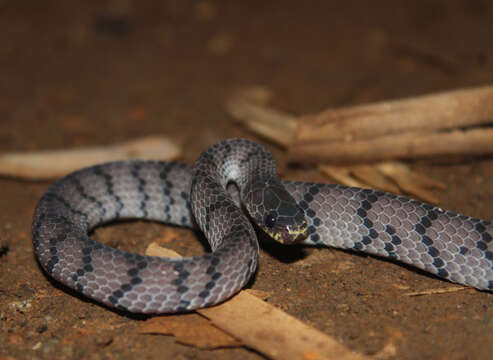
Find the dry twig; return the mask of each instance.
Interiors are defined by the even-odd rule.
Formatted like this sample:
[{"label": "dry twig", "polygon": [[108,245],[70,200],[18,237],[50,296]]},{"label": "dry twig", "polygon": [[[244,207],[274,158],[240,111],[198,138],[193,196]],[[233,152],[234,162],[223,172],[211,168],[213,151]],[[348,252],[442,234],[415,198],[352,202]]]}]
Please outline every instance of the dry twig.
[{"label": "dry twig", "polygon": [[178,158],[181,154],[181,150],[179,146],[168,138],[162,137],[146,137],[123,143],[97,147],[91,147],[33,152],[19,153],[6,153],[0,155],[0,176],[5,176],[32,180],[51,179],[59,177],[78,169],[100,163],[119,160],[130,159],[168,160]]},{"label": "dry twig", "polygon": [[338,108],[328,109],[319,114],[296,117],[265,106],[269,96],[261,95],[269,92],[256,88],[244,90],[232,97],[227,106],[232,115],[251,129],[258,132],[288,148],[290,158],[304,162],[315,162],[356,163],[403,158],[421,158],[459,156],[473,156],[493,153],[493,129],[483,126],[493,122],[493,85],[474,88],[457,90],[409,98]]},{"label": "dry twig", "polygon": [[386,191],[411,195],[429,203],[438,204],[438,199],[428,188],[444,188],[444,185],[425,176],[415,174],[405,165],[396,161],[374,162],[376,160],[444,155],[482,154],[493,150],[493,142],[487,140],[493,136],[493,130],[484,127],[457,131],[457,127],[487,123],[493,116],[493,106],[487,102],[493,95],[493,87],[487,87],[436,94],[401,100],[327,110],[318,115],[306,115],[298,118],[268,107],[267,103],[271,96],[268,90],[258,87],[244,89],[231,98],[227,105],[232,116],[253,130],[287,148],[290,159],[305,163],[319,163],[319,169],[338,182],[350,186],[377,188]]},{"label": "dry twig", "polygon": [[363,162],[403,158],[420,158],[441,157],[453,155],[472,156],[493,153],[492,129],[478,126],[491,123],[493,119],[493,85],[475,88],[457,90],[415,97],[327,110],[319,114],[302,116],[298,119],[296,137],[289,150],[292,158],[305,161]]},{"label": "dry twig", "polygon": [[473,288],[464,286],[454,286],[445,288],[430,289],[422,291],[411,292],[404,294],[407,296],[421,296],[425,295],[442,294],[446,293],[457,292],[467,290],[474,290]]},{"label": "dry twig", "polygon": [[[362,360],[368,358],[353,352],[332,338],[298,320],[246,291],[242,291],[231,299],[213,307],[196,310],[199,314],[211,320],[213,325],[225,331],[249,347],[273,359],[291,360],[298,359],[332,359],[336,360],[357,359]],[[154,246],[146,251],[146,255],[166,255],[167,249],[157,250]],[[150,330],[144,326],[144,332],[157,333],[155,319]],[[172,332],[166,327],[163,332],[168,333]],[[208,346],[213,340],[208,340],[204,343]],[[188,343],[194,342],[187,336]],[[176,256],[174,250],[171,255]],[[228,342],[228,346],[235,346]]]}]

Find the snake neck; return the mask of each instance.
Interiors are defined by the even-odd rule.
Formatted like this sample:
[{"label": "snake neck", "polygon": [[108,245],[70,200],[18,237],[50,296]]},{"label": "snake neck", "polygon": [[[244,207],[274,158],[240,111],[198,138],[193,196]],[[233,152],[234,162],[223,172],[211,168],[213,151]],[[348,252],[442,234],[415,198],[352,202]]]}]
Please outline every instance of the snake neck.
[{"label": "snake neck", "polygon": [[261,145],[246,139],[231,139],[219,143],[212,146],[201,155],[195,164],[193,169],[194,175],[204,176],[208,176],[218,183],[224,188],[231,182],[235,183],[243,194],[246,185],[256,179],[261,180],[277,177],[275,162],[270,153]]},{"label": "snake neck", "polygon": [[265,179],[276,177],[274,160],[264,147],[251,141],[243,139],[233,139],[224,141],[212,146],[201,155],[193,167],[193,179],[190,192],[191,196],[192,210],[197,223],[208,239],[212,249],[216,249],[224,243],[224,239],[231,238],[226,231],[235,231],[236,227],[230,224],[245,226],[248,232],[255,237],[254,229],[227,190],[229,184],[234,183],[239,189],[240,199],[244,199],[252,184],[260,179]]}]

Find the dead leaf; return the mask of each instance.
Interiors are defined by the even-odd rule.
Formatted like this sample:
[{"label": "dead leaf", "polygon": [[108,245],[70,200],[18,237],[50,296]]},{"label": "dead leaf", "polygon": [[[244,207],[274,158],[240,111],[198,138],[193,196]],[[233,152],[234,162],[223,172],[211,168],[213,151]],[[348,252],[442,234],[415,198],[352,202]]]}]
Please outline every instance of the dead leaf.
[{"label": "dead leaf", "polygon": [[147,249],[145,251],[145,255],[149,256],[153,256],[171,258],[179,258],[182,256],[173,250],[159,246],[156,242],[152,242],[152,243],[148,245]]}]

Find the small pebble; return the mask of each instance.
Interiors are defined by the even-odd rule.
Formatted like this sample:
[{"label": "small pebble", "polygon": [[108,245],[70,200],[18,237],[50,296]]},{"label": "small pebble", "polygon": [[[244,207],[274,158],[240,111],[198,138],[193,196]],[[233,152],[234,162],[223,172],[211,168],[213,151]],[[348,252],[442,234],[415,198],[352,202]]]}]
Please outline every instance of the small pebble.
[{"label": "small pebble", "polygon": [[101,347],[105,347],[109,345],[113,342],[113,338],[111,335],[107,334],[103,334],[99,335],[95,340],[96,341],[94,341],[96,345]]}]

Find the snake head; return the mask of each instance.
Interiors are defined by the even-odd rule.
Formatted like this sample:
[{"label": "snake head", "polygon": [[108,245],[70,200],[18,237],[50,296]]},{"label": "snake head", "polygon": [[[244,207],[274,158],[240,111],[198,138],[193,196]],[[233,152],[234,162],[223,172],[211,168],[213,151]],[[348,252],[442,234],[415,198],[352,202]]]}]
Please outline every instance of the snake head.
[{"label": "snake head", "polygon": [[270,237],[279,242],[285,244],[300,243],[307,235],[307,225],[304,212],[293,198],[277,179],[271,179],[261,183],[255,182],[246,193],[248,194],[243,197],[245,206],[250,215],[261,229],[262,228]]}]

